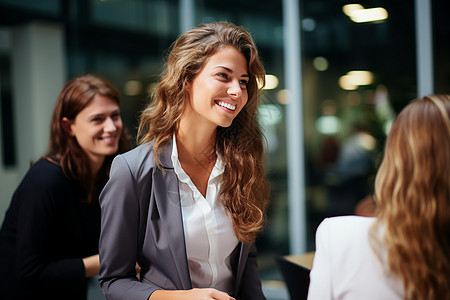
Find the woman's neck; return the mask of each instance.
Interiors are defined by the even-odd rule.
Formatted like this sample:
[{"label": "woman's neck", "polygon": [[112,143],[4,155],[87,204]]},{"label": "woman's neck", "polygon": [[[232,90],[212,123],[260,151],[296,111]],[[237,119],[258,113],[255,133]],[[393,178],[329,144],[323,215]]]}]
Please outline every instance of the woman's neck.
[{"label": "woman's neck", "polygon": [[180,126],[176,133],[176,137],[178,153],[180,162],[182,163],[192,164],[196,162],[199,163],[206,163],[211,161],[215,162],[216,155],[215,152],[216,134],[216,130],[212,131],[194,129],[190,129],[186,130]]},{"label": "woman's neck", "polygon": [[92,157],[88,156],[88,157],[90,164],[91,172],[94,178],[95,177],[96,177],[102,166],[105,160],[105,157],[100,157],[96,156]]},{"label": "woman's neck", "polygon": [[176,140],[177,144],[178,158],[183,169],[191,179],[194,184],[202,195],[206,197],[208,179],[214,167],[217,158],[215,148],[217,128],[214,128],[202,126],[184,126],[181,122],[176,133]]},{"label": "woman's neck", "polygon": [[[104,161],[105,161],[105,157],[92,156],[88,155],[87,154],[88,161],[90,168],[92,176],[95,178],[103,165]],[[61,160],[62,156],[63,155],[57,154],[56,153],[55,157],[57,160]],[[50,160],[52,162],[54,162],[52,158],[50,157],[47,159]]]}]

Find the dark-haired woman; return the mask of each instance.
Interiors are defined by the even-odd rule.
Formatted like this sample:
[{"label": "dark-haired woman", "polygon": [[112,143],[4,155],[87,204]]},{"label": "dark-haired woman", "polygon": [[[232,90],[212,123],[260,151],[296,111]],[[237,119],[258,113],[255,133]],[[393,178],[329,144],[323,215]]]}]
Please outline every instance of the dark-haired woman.
[{"label": "dark-haired woman", "polygon": [[0,233],[0,294],[2,299],[86,299],[87,278],[97,275],[99,270],[98,245],[100,230],[100,208],[98,202],[98,195],[106,182],[113,157],[117,154],[129,149],[127,136],[122,124],[119,106],[120,94],[110,83],[103,79],[92,75],[85,75],[70,80],[63,88],[56,102],[51,122],[49,153],[34,164],[29,170],[14,193],[10,206],[6,213]]}]

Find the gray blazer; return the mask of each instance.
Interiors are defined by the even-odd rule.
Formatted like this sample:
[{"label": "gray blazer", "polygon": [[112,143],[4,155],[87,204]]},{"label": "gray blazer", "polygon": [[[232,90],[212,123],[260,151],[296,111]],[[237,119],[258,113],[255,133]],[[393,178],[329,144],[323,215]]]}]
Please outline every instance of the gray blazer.
[{"label": "gray blazer", "polygon": [[[101,288],[107,299],[147,299],[156,289],[177,290],[184,290],[192,288],[187,260],[179,194],[178,181],[171,159],[172,146],[171,141],[159,155],[164,171],[155,166],[152,143],[141,145],[126,153],[115,158],[111,167],[110,178],[100,196],[100,202],[102,214],[101,223],[101,233],[99,245],[100,259],[100,282]],[[241,300],[264,299],[258,272],[256,247],[239,243],[233,253],[231,262],[235,276],[234,291],[233,297]],[[141,267],[140,281],[136,278],[135,269],[136,261]]]}]

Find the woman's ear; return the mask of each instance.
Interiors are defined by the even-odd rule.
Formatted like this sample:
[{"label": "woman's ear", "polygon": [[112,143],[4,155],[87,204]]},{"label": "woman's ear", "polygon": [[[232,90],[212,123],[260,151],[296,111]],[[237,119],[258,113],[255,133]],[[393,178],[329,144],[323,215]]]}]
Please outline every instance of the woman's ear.
[{"label": "woman's ear", "polygon": [[185,83],[184,90],[184,100],[188,100],[190,97],[192,86],[192,81],[190,80]]},{"label": "woman's ear", "polygon": [[61,120],[61,125],[63,129],[69,136],[73,136],[72,129],[71,130],[72,121],[67,118],[68,117],[63,117]]}]

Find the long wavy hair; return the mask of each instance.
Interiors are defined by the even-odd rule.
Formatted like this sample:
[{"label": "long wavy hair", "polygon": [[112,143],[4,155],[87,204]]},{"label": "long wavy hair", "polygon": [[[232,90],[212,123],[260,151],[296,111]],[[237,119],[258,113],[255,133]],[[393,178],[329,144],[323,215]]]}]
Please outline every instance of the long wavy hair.
[{"label": "long wavy hair", "polygon": [[218,127],[216,142],[216,152],[221,156],[224,163],[223,181],[221,186],[220,199],[231,215],[237,237],[241,241],[248,244],[254,241],[263,226],[269,191],[263,168],[264,138],[257,122],[257,109],[260,102],[260,87],[264,85],[265,71],[259,57],[257,49],[251,36],[244,28],[225,22],[202,24],[180,36],[171,46],[167,61],[158,84],[152,95],[153,100],[142,113],[138,133],[138,143],[142,144],[154,140],[154,149],[155,161],[161,167],[158,157],[158,150],[170,140],[176,131],[177,126],[185,106],[184,96],[187,83],[192,81],[206,63],[207,59],[225,46],[233,46],[247,58],[249,78],[247,90],[248,94],[248,102],[234,120],[228,128]]},{"label": "long wavy hair", "polygon": [[383,257],[382,252],[387,250],[387,262],[388,270],[402,281],[406,299],[450,299],[450,118],[450,95],[430,95],[412,102],[404,108],[395,121],[386,143],[384,157],[376,177],[375,185],[376,213],[377,219],[370,231],[370,241],[379,258]]},{"label": "long wavy hair", "polygon": [[116,154],[124,152],[130,148],[130,140],[127,131],[123,127],[120,137],[118,151],[113,155],[107,156],[99,172],[95,175],[92,174],[88,157],[75,138],[67,133],[62,126],[62,120],[65,116],[70,120],[75,120],[76,116],[88,105],[96,95],[101,95],[110,98],[120,105],[120,93],[113,85],[103,78],[89,74],[74,78],[67,82],[61,91],[56,102],[51,120],[50,129],[49,152],[46,156],[50,159],[58,158],[59,163],[66,177],[73,180],[77,181],[86,192],[86,202],[91,202],[96,199],[107,180],[112,160]]}]

